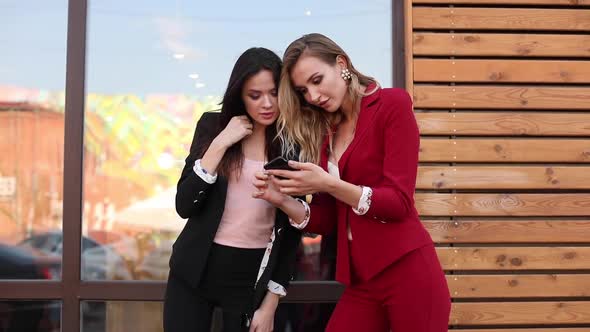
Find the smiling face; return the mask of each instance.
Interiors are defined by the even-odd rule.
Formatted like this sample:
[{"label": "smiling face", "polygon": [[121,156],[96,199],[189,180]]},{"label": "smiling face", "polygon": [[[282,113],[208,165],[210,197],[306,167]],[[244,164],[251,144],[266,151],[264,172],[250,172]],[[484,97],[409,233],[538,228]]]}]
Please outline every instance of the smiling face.
[{"label": "smiling face", "polygon": [[277,91],[277,88],[274,82],[272,72],[268,70],[261,70],[261,71],[249,78],[244,84],[242,91],[242,98],[247,112],[255,124],[266,126],[273,124],[276,120],[278,116]]},{"label": "smiling face", "polygon": [[317,106],[329,112],[334,112],[338,110],[342,104],[346,96],[348,88],[347,82],[341,76],[342,69],[346,67],[344,60],[339,57],[335,64],[331,65],[311,55],[304,55],[297,60],[290,73],[291,81],[294,88],[304,98],[306,102],[312,105]]}]

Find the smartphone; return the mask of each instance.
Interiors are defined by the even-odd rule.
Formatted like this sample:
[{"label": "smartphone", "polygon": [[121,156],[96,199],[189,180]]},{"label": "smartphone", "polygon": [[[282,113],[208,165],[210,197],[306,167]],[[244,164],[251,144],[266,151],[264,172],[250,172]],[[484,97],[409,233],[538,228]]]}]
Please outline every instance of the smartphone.
[{"label": "smartphone", "polygon": [[270,169],[279,170],[284,170],[293,171],[297,170],[293,168],[288,165],[288,162],[284,157],[280,156],[276,158],[275,158],[264,165],[263,168],[266,170],[272,170]]}]

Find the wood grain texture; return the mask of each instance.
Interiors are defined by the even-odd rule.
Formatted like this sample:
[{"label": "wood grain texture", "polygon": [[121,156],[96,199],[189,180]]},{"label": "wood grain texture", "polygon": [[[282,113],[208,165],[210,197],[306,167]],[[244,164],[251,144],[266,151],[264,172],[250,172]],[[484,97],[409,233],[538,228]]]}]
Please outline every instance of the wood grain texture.
[{"label": "wood grain texture", "polygon": [[487,33],[454,33],[414,32],[412,46],[414,56],[442,55],[455,56],[503,56],[526,57],[590,57],[590,35],[544,34],[529,34],[517,33],[509,34]]},{"label": "wood grain texture", "polygon": [[557,61],[511,60],[481,59],[414,59],[413,64],[414,82],[474,82],[497,83],[590,83],[590,61]]},{"label": "wood grain texture", "polygon": [[462,29],[477,30],[527,30],[560,31],[590,31],[590,11],[575,9],[546,9],[524,8],[492,8],[436,7],[413,7],[412,21],[414,29],[447,29],[458,30]]},{"label": "wood grain texture", "polygon": [[541,325],[556,324],[585,324],[590,323],[590,302],[584,301],[570,302],[501,302],[479,303],[453,303],[450,320],[450,324],[457,325],[498,325],[521,324],[537,324]]},{"label": "wood grain texture", "polygon": [[453,194],[431,193],[415,193],[415,206],[421,216],[520,216],[524,217],[551,216],[590,216],[590,194],[551,193],[545,194],[523,194],[519,193],[509,194],[477,193],[461,193]]},{"label": "wood grain texture", "polygon": [[[436,243],[454,247],[436,247],[443,268],[448,272],[447,279],[453,302],[450,322],[452,330],[467,332],[590,332],[590,301],[579,301],[590,297],[590,186],[590,103],[590,60],[590,25],[589,0],[406,0],[406,37],[412,30],[412,40],[406,43],[406,70],[421,135],[420,158],[416,188],[422,192],[415,193],[415,203],[425,227]],[[438,193],[432,191],[453,191],[453,193]]]},{"label": "wood grain texture", "polygon": [[412,2],[415,4],[475,4],[482,5],[480,4],[503,5],[552,5],[575,6],[586,6],[590,5],[590,0],[413,0]]},{"label": "wood grain texture", "polygon": [[406,84],[405,88],[412,97],[413,93],[413,87],[414,81],[413,74],[413,70],[412,66],[407,64],[412,63],[413,56],[414,56],[412,51],[413,47],[413,41],[412,34],[413,36],[412,19],[412,9],[413,11],[411,0],[404,0],[404,20],[405,18],[404,26],[404,30],[405,40],[404,44],[405,50],[404,54],[405,60],[405,74],[406,78],[405,83]]},{"label": "wood grain texture", "polygon": [[536,189],[590,189],[590,167],[574,166],[470,166],[427,166],[421,165],[418,169],[416,189]]},{"label": "wood grain texture", "polygon": [[531,329],[525,328],[508,328],[504,329],[459,329],[461,330],[455,329],[450,329],[447,331],[473,332],[589,332],[589,328],[529,328]]},{"label": "wood grain texture", "polygon": [[590,220],[569,220],[565,219],[559,220],[525,220],[513,219],[491,220],[477,220],[466,218],[459,218],[452,220],[435,220],[423,219],[422,223],[430,234],[434,242],[443,244],[450,243],[549,243],[590,243]]},{"label": "wood grain texture", "polygon": [[471,111],[449,112],[432,111],[430,112],[417,112],[415,115],[422,135],[446,135],[509,136],[590,136],[590,113],[572,113],[564,112],[546,113],[524,112],[475,112]]},{"label": "wood grain texture", "polygon": [[544,297],[586,297],[590,296],[590,275],[586,274],[560,274],[538,275],[518,275],[447,275],[447,282],[449,287],[450,293],[453,298],[518,298],[525,297],[529,298]]},{"label": "wood grain texture", "polygon": [[449,86],[419,85],[415,84],[414,89],[414,106],[425,108],[466,109],[470,108],[491,109],[544,109],[553,110],[557,109],[590,110],[590,87],[566,87],[558,86],[554,87],[540,86]]},{"label": "wood grain texture", "polygon": [[586,270],[590,269],[590,264],[588,264],[590,257],[590,247],[438,247],[436,249],[439,259],[444,270],[451,271],[494,270],[572,270]]},{"label": "wood grain texture", "polygon": [[590,139],[483,139],[469,138],[453,139],[422,138],[419,150],[419,157],[421,162],[500,162],[505,163],[524,162],[565,163],[590,163]]}]

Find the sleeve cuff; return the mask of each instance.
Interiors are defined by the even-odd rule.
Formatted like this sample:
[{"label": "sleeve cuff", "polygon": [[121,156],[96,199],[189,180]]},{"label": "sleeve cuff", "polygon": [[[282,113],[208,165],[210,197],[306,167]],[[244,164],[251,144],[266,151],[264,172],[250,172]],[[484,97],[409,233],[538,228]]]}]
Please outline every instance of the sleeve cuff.
[{"label": "sleeve cuff", "polygon": [[195,161],[195,163],[193,169],[197,176],[198,176],[204,181],[210,184],[212,184],[216,182],[217,178],[217,174],[213,175],[209,173],[203,168],[202,168],[200,163],[201,159],[199,159]]},{"label": "sleeve cuff", "polygon": [[271,280],[269,280],[267,287],[270,292],[274,294],[278,295],[281,297],[283,297],[287,295],[285,288],[281,285]]},{"label": "sleeve cuff", "polygon": [[297,202],[298,201],[304,206],[305,210],[305,216],[302,222],[301,223],[297,223],[290,218],[289,219],[289,223],[294,227],[300,230],[306,227],[309,222],[310,218],[310,209],[309,205],[306,201],[296,198]]},{"label": "sleeve cuff", "polygon": [[372,190],[370,187],[362,186],[362,192],[357,208],[352,208],[353,212],[358,215],[362,215],[366,214],[369,210],[371,205],[372,194]]}]

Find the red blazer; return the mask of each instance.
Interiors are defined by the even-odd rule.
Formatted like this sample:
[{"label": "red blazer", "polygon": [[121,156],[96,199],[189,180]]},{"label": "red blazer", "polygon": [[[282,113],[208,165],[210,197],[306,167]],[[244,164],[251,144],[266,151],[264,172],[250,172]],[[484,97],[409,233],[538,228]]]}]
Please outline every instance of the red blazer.
[{"label": "red blazer", "polygon": [[[363,282],[374,276],[410,251],[432,243],[432,239],[421,223],[414,205],[414,195],[418,162],[419,142],[419,132],[412,108],[411,99],[405,90],[388,88],[376,90],[373,94],[363,97],[354,138],[339,161],[340,179],[353,184],[371,187],[373,191],[370,210],[363,216],[356,215],[349,206],[324,193],[315,194],[310,206],[311,210],[310,220],[304,231],[326,235],[337,228],[337,247],[336,280],[347,285],[351,285],[351,256],[362,258],[355,260],[355,273]],[[328,150],[328,141],[326,137],[322,146],[320,166],[327,170]],[[350,248],[346,229],[349,222],[354,245]]]}]

